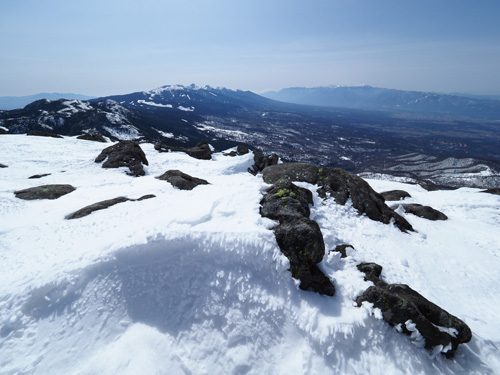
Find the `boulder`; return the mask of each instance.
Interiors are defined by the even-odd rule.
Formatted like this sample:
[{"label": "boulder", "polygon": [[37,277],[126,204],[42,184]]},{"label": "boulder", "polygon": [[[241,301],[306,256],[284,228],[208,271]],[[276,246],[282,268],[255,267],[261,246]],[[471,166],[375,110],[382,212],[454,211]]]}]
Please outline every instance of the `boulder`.
[{"label": "boulder", "polygon": [[114,205],[125,202],[130,201],[141,201],[147,199],[153,198],[156,196],[151,194],[150,195],[146,195],[137,199],[132,199],[124,197],[119,197],[111,199],[98,202],[85,207],[73,213],[66,216],[66,219],[70,220],[84,217],[89,215],[93,212],[100,210],[106,209]]},{"label": "boulder", "polygon": [[384,320],[405,334],[410,335],[416,330],[425,338],[425,347],[430,350],[438,349],[447,357],[453,357],[459,344],[469,342],[472,337],[471,330],[464,322],[433,303],[406,285],[400,284],[388,284],[380,279],[382,267],[374,263],[364,263],[357,267],[366,274],[365,280],[373,281],[375,285],[370,287],[355,300],[360,307],[363,301],[373,303],[374,307],[381,309]]},{"label": "boulder", "polygon": [[178,147],[164,145],[159,143],[155,144],[155,149],[160,152],[183,152],[194,158],[202,160],[211,160],[212,151],[208,143],[204,142],[200,142],[195,146],[190,148]]},{"label": "boulder", "polygon": [[411,198],[411,195],[407,192],[403,190],[390,190],[392,191],[388,191],[380,193],[386,202],[387,201],[398,201],[407,198]]},{"label": "boulder", "polygon": [[77,139],[86,140],[104,143],[107,143],[106,139],[99,133],[95,132],[97,133],[88,133],[78,136]]},{"label": "boulder", "polygon": [[199,185],[205,185],[210,183],[205,180],[199,178],[193,177],[178,170],[170,170],[159,176],[155,178],[169,182],[175,187],[182,190],[191,190]]},{"label": "boulder", "polygon": [[51,173],[48,173],[44,174],[39,174],[30,176],[28,179],[37,179],[51,175],[49,174]]},{"label": "boulder", "polygon": [[254,151],[254,163],[249,169],[248,167],[248,172],[254,175],[255,175],[259,172],[263,171],[266,167],[270,166],[275,165],[278,163],[279,159],[278,155],[274,154],[274,153],[270,156],[265,156],[259,152],[258,151]]},{"label": "boulder", "polygon": [[346,244],[342,244],[344,245],[339,245],[335,247],[335,249],[329,251],[332,252],[338,252],[341,254],[341,258],[346,258],[347,256],[347,250],[348,248],[352,248],[354,251],[354,247],[352,245]]},{"label": "boulder", "polygon": [[386,205],[383,197],[372,189],[368,183],[361,178],[357,176],[339,168],[319,167],[311,164],[303,163],[286,163],[266,167],[262,172],[264,181],[271,184],[281,179],[285,179],[293,181],[300,181],[318,185],[318,195],[324,199],[332,196],[338,204],[345,205],[348,199],[351,199],[353,207],[361,214],[366,214],[370,219],[387,224],[393,221],[402,232],[413,231],[412,226],[402,217],[396,213]]},{"label": "boulder", "polygon": [[280,221],[294,217],[300,218],[304,217],[308,218],[310,214],[309,204],[313,205],[312,193],[307,189],[301,188],[286,180],[282,180],[266,190],[266,194],[261,201],[260,212],[261,216]]},{"label": "boulder", "polygon": [[225,156],[229,156],[234,157],[239,155],[243,155],[249,153],[249,149],[244,146],[240,145],[238,145],[236,151],[233,151],[235,150],[222,154]]},{"label": "boulder", "polygon": [[8,166],[1,163],[0,164],[0,168],[7,168]]},{"label": "boulder", "polygon": [[145,172],[143,168],[143,164],[148,166],[148,162],[144,153],[137,142],[131,141],[120,141],[120,142],[112,146],[106,148],[99,154],[95,160],[95,162],[101,162],[105,160],[102,166],[104,168],[111,168],[128,167],[130,171],[126,173],[133,176],[144,176]]},{"label": "boulder", "polygon": [[309,204],[313,204],[312,193],[308,190],[297,186],[288,180],[282,179],[268,189],[261,202],[260,215],[280,222],[274,229],[276,239],[281,251],[290,261],[290,270],[293,277],[300,280],[300,288],[307,291],[312,291],[331,296],[335,294],[335,289],[329,278],[324,275],[316,264],[322,261],[325,251],[324,240],[318,224],[309,218],[310,212]]},{"label": "boulder", "polygon": [[246,147],[242,145],[238,145],[236,151],[238,155],[244,155],[249,153],[249,149]]},{"label": "boulder", "polygon": [[34,200],[49,199],[51,200],[56,199],[73,191],[77,189],[72,186],[65,184],[53,184],[51,185],[46,185],[35,187],[30,188],[22,190],[16,191],[14,193],[16,197],[25,200]]},{"label": "boulder", "polygon": [[[408,213],[430,220],[434,221],[439,220],[446,220],[449,218],[445,214],[429,206],[425,206],[418,204],[402,204],[403,209]],[[399,208],[399,205],[395,205],[390,207],[394,209]]]},{"label": "boulder", "polygon": [[63,138],[62,136],[57,134],[43,131],[30,131],[26,134],[29,136],[39,136],[57,138]]}]

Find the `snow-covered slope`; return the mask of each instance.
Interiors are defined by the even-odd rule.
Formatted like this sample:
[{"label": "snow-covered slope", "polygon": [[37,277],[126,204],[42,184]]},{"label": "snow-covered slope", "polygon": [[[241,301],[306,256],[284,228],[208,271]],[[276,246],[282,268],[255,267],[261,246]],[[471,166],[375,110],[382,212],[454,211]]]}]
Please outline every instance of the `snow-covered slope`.
[{"label": "snow-covered slope", "polygon": [[[281,254],[271,229],[276,223],[259,215],[259,202],[267,185],[259,177],[246,173],[253,160],[253,154],[231,157],[215,154],[212,160],[196,160],[182,153],[158,153],[151,144],[140,144],[149,161],[145,177],[130,177],[121,169],[103,169],[93,160],[106,145],[70,138],[59,139],[9,135],[0,137],[0,162],[9,167],[0,169],[0,374],[402,374],[500,374],[500,305],[497,301],[500,263],[500,198],[474,189],[428,192],[417,186],[385,181],[368,180],[376,191],[403,189],[412,194],[412,201],[433,206],[450,217],[446,222],[432,222],[402,213],[418,232],[409,234],[359,215],[350,205],[342,206],[318,198],[314,186],[301,183],[313,191],[315,204],[310,216],[320,224],[328,250],[346,242],[356,247],[344,260],[334,253],[327,253],[319,267],[334,281],[337,292],[334,298],[300,290],[287,270],[288,260]],[[366,304],[358,309],[353,300],[372,283],[364,281],[355,264],[374,260],[385,268],[381,276],[388,282],[406,283],[432,301],[466,322],[474,332],[472,342],[459,346],[454,359],[435,356],[379,318],[381,314]],[[74,185],[75,191],[55,200],[26,201],[15,198],[14,191],[34,186],[57,183]],[[177,169],[210,182],[191,191],[179,191],[168,183],[154,178],[169,169]],[[122,203],[79,219],[65,220],[65,216],[91,203],[121,196],[137,199],[146,194],[157,195],[152,199]],[[28,179],[31,175],[51,173],[41,179]]]}]

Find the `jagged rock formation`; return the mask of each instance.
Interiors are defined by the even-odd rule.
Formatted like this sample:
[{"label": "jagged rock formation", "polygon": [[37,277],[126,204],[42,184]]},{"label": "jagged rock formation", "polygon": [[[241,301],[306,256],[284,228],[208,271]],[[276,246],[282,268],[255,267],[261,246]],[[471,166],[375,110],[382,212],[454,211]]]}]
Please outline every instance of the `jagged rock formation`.
[{"label": "jagged rock formation", "polygon": [[287,163],[266,167],[263,171],[264,182],[273,183],[281,179],[287,179],[293,181],[301,181],[319,185],[318,192],[319,196],[323,198],[333,197],[338,204],[345,205],[348,199],[351,198],[353,207],[357,209],[360,214],[366,214],[370,219],[387,224],[393,220],[397,226],[401,231],[413,231],[412,227],[406,220],[396,213],[386,205],[382,196],[374,191],[363,179],[344,170],[337,168],[319,167],[311,164],[303,163]]},{"label": "jagged rock formation", "polygon": [[62,196],[72,192],[77,189],[72,186],[67,184],[52,184],[50,185],[44,185],[16,191],[14,193],[16,197],[25,200],[30,200],[51,199],[49,200],[57,199]]},{"label": "jagged rock formation", "polygon": [[114,205],[125,202],[130,201],[139,201],[156,197],[154,194],[150,194],[141,197],[137,199],[132,199],[124,197],[119,197],[111,199],[98,202],[85,207],[73,213],[66,216],[66,219],[70,220],[84,217],[89,215],[93,212],[100,210],[106,209]]},{"label": "jagged rock formation", "polygon": [[199,185],[205,185],[210,183],[205,180],[191,176],[182,172],[178,170],[170,170],[157,177],[158,179],[166,181],[170,183],[175,187],[182,190],[191,190]]},{"label": "jagged rock formation", "polygon": [[388,284],[379,278],[383,268],[375,263],[361,263],[357,268],[366,275],[364,280],[371,281],[376,285],[370,287],[355,300],[359,306],[365,301],[372,303],[382,311],[383,319],[407,335],[417,331],[425,338],[425,347],[430,350],[439,349],[446,357],[452,357],[459,344],[469,342],[472,337],[471,329],[461,320],[431,302],[408,286],[401,284]]},{"label": "jagged rock formation", "polygon": [[254,151],[254,163],[248,170],[251,174],[255,175],[259,172],[263,171],[266,167],[274,165],[278,164],[279,156],[273,153],[271,156],[265,156],[261,153],[257,151]]},{"label": "jagged rock formation", "polygon": [[335,288],[329,279],[321,271],[317,266],[325,254],[325,247],[322,234],[318,224],[309,218],[309,204],[313,204],[312,193],[308,190],[297,186],[286,180],[280,180],[266,191],[265,195],[261,202],[260,212],[262,216],[279,221],[279,225],[273,229],[280,249],[290,262],[290,269],[293,277],[300,280],[300,288],[307,291],[312,291],[331,296],[335,294]]},{"label": "jagged rock formation", "polygon": [[348,256],[347,253],[347,249],[350,248],[354,250],[354,248],[352,245],[346,244],[342,244],[344,245],[339,245],[335,247],[335,249],[329,251],[332,252],[338,252],[341,254],[341,258],[345,258]]},{"label": "jagged rock formation", "polygon": [[411,196],[408,192],[401,190],[390,190],[392,191],[388,191],[380,193],[385,200],[386,201],[398,201],[402,200],[406,198],[411,198]]},{"label": "jagged rock formation", "polygon": [[106,139],[99,133],[87,133],[77,137],[77,139],[93,141],[104,143],[107,143]]},{"label": "jagged rock formation", "polygon": [[169,146],[165,145],[159,143],[155,144],[155,149],[160,152],[172,152],[176,151],[179,152],[183,152],[194,158],[202,160],[211,160],[212,150],[207,142],[200,142],[195,146],[190,148]]},{"label": "jagged rock formation", "polygon": [[148,165],[148,161],[143,151],[137,142],[131,141],[120,141],[120,142],[112,146],[106,148],[99,154],[95,160],[95,162],[101,162],[105,160],[102,166],[104,168],[111,168],[128,167],[130,171],[128,174],[134,176],[144,176],[145,172],[142,165]]},{"label": "jagged rock formation", "polygon": [[62,136],[57,134],[44,131],[30,131],[26,134],[29,136],[39,136],[57,138],[63,138]]},{"label": "jagged rock formation", "polygon": [[[403,209],[408,213],[430,220],[434,221],[441,220],[446,220],[449,218],[445,214],[429,206],[425,206],[418,204],[402,204]],[[395,205],[390,207],[394,209],[399,208],[399,205]]]}]

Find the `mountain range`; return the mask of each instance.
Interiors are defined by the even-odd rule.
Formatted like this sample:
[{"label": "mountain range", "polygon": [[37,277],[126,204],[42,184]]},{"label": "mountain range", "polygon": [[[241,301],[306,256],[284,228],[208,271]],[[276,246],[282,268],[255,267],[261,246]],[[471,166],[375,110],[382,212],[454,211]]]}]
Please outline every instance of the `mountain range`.
[{"label": "mountain range", "polygon": [[[46,99],[37,100],[21,109],[0,112],[0,130],[11,133],[25,133],[35,130],[70,135],[98,132],[111,139],[148,141],[176,146],[192,146],[203,140],[222,150],[237,143],[258,148],[265,153],[277,153],[283,160],[311,162],[327,166],[336,166],[358,173],[381,173],[417,181],[423,180],[440,185],[500,187],[500,138],[497,121],[463,116],[461,111],[440,115],[435,112],[423,113],[389,110],[381,106],[383,110],[326,107],[318,100],[314,106],[276,101],[250,92],[223,88],[173,85],[169,85],[153,90],[86,100]],[[373,87],[348,88],[347,92],[373,92]],[[442,96],[437,102],[448,103],[448,97]]]},{"label": "mountain range", "polygon": [[272,99],[291,103],[331,107],[384,110],[403,112],[440,115],[457,117],[458,116],[496,120],[500,119],[500,100],[495,100],[495,96],[488,97],[442,94],[429,92],[407,91],[374,87],[366,85],[358,86],[331,86],[308,88],[300,87],[286,88],[279,91],[273,91],[267,92],[261,95]]}]

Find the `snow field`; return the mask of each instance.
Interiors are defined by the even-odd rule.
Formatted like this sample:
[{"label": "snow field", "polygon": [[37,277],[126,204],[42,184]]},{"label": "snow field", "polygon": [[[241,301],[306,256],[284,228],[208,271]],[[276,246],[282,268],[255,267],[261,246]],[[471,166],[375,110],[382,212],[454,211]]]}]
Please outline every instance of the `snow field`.
[{"label": "snow field", "polygon": [[[140,144],[149,161],[144,178],[125,175],[125,169],[104,169],[93,160],[106,145],[72,138],[56,139],[10,135],[0,137],[0,162],[9,166],[0,170],[0,274],[0,374],[18,374],[348,374],[500,374],[498,348],[500,344],[499,307],[495,297],[498,291],[500,198],[470,188],[449,192],[425,192],[421,187],[385,181],[368,180],[377,192],[400,188],[412,194],[411,201],[429,205],[446,213],[450,219],[444,222],[431,222],[403,213],[418,233],[402,234],[396,227],[371,221],[350,207],[319,200],[313,185],[299,184],[313,191],[315,202],[310,215],[321,226],[327,249],[321,268],[333,281],[338,292],[333,298],[299,290],[287,269],[288,262],[278,248],[271,229],[276,223],[259,216],[259,202],[267,185],[245,171],[253,163],[253,154],[230,158],[217,153],[211,161],[193,159],[182,153],[157,153],[151,144]],[[461,346],[452,360],[427,352],[381,319],[380,312],[366,303],[359,309],[352,301],[372,283],[365,282],[355,264],[371,260],[383,266],[382,278],[391,283],[405,283],[467,323],[473,331],[473,342]],[[14,197],[15,190],[51,183],[71,183],[77,190],[54,201],[23,201]],[[87,205],[119,196],[137,198],[146,194],[156,194],[156,199],[122,203],[74,221],[63,217]],[[211,182],[183,192],[154,177],[172,168]],[[356,247],[345,260],[327,251],[344,242]],[[38,181],[26,178],[39,173],[52,173]]]}]

